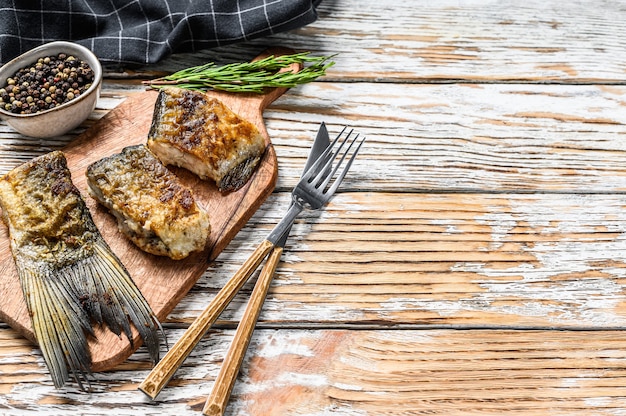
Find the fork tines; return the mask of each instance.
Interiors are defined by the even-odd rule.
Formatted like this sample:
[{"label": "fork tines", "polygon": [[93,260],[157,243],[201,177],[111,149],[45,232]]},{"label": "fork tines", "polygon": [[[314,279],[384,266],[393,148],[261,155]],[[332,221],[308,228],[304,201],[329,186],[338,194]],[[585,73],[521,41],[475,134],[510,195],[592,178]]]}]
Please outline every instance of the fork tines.
[{"label": "fork tines", "polygon": [[[316,188],[324,193],[334,193],[344,178],[357,155],[366,138],[364,135],[359,141],[360,134],[356,132],[353,137],[354,129],[348,130],[346,125],[315,163],[308,172],[311,179],[307,181]],[[328,185],[339,169],[357,141],[358,145],[354,149],[346,164],[330,187]],[[346,143],[349,143],[344,152],[340,153]],[[338,159],[336,165],[332,168],[333,162]],[[341,141],[336,150],[334,148],[341,139]],[[333,169],[330,174],[328,173],[331,168]]]}]

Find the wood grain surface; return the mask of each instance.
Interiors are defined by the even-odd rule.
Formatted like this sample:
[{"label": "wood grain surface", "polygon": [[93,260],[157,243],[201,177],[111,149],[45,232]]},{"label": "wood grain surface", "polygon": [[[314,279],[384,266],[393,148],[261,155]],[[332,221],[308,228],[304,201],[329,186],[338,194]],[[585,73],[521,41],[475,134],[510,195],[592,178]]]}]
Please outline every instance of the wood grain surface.
[{"label": "wood grain surface", "polygon": [[[138,80],[209,61],[230,62],[255,56],[267,46],[284,45],[322,55],[337,54],[326,78],[288,91],[262,113],[279,166],[276,188],[163,321],[170,340],[176,341],[277,222],[289,204],[289,192],[297,180],[319,123],[325,120],[332,137],[347,123],[369,137],[339,192],[322,213],[304,213],[295,224],[265,302],[226,412],[228,416],[528,415],[553,416],[623,416],[626,412],[626,221],[626,66],[624,61],[626,8],[624,1],[454,0],[399,2],[323,0],[317,21],[307,27],[238,45],[178,55],[148,68],[108,72],[97,110],[83,128],[89,127],[141,88]],[[55,391],[37,348],[6,324],[0,324],[0,414],[151,415],[201,414],[252,291],[254,278],[228,307],[154,402],[136,389],[151,369],[147,351],[142,348],[111,370],[96,374],[93,393],[85,396],[72,386]],[[63,147],[83,130],[47,143],[22,138],[0,122],[0,171],[48,149]]]}]

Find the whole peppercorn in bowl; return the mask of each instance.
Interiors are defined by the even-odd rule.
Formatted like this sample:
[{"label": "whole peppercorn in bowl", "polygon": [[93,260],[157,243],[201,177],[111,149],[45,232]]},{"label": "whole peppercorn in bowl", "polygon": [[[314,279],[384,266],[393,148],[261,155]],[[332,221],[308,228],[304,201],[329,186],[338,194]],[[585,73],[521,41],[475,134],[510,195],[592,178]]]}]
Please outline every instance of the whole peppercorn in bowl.
[{"label": "whole peppercorn in bowl", "polygon": [[0,117],[18,132],[27,136],[42,138],[60,136],[77,127],[92,113],[98,100],[102,81],[102,68],[97,58],[89,49],[74,43],[62,41],[56,41],[39,46],[15,58],[0,68]]}]

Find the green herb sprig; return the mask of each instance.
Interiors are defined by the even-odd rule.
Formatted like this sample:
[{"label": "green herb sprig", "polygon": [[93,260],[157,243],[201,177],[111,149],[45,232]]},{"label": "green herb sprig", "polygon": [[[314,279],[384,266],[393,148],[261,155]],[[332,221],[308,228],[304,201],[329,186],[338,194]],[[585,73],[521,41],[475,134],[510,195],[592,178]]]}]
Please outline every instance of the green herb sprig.
[{"label": "green herb sprig", "polygon": [[[280,87],[289,88],[312,81],[326,74],[326,70],[334,64],[330,57],[311,57],[309,52],[276,56],[272,55],[256,61],[243,63],[236,63],[219,66],[211,63],[182,70],[167,76],[144,82],[144,84],[156,89],[171,86],[198,91],[217,90],[240,93],[264,93],[266,88],[273,88]],[[298,64],[303,66],[299,72],[284,70],[293,64]]]}]

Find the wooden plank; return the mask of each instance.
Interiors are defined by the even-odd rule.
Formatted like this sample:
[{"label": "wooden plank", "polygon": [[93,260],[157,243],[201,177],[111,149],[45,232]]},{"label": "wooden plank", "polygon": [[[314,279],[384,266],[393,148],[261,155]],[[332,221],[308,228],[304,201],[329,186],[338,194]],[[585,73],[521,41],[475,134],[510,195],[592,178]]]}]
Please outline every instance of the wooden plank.
[{"label": "wooden plank", "polygon": [[298,123],[325,120],[333,131],[346,122],[369,137],[350,177],[358,177],[361,189],[410,191],[463,192],[623,192],[626,188],[624,162],[624,141],[626,118],[623,108],[626,96],[625,87],[550,85],[413,85],[391,84],[382,88],[377,84],[360,84],[356,89],[352,84],[314,83],[292,91],[274,104],[267,114],[270,131],[280,131],[275,140],[280,168],[278,186],[291,185],[296,177],[298,163],[292,163],[288,157],[301,147],[298,130],[309,130],[308,124],[304,129]]},{"label": "wooden plank", "polygon": [[[335,197],[319,216],[310,213],[296,222],[260,317],[261,325],[295,325],[303,327],[386,326],[414,327],[425,325],[580,328],[626,327],[624,292],[626,285],[626,195],[534,194],[436,194],[344,192]],[[290,200],[283,194],[270,197],[168,318],[170,322],[188,324],[232,275],[278,220]],[[250,283],[221,317],[221,325],[234,325],[241,315],[251,288]],[[358,187],[358,181],[348,181],[347,190]]]},{"label": "wooden plank", "polygon": [[[373,331],[278,329],[262,329],[255,332],[230,402],[227,415],[304,415],[340,414],[353,415],[400,414],[467,415],[471,414],[552,415],[616,415],[626,408],[626,367],[626,342],[622,331],[393,330]],[[0,412],[10,415],[31,411],[47,414],[105,414],[113,410],[118,414],[175,415],[184,412],[200,412],[213,383],[232,335],[232,330],[209,332],[154,403],[149,401],[136,388],[149,370],[149,358],[142,348],[130,361],[110,372],[97,374],[90,400],[86,401],[84,394],[70,388],[60,391],[54,389],[41,360],[13,331],[1,331],[0,356]],[[168,330],[179,337],[182,330]]]},{"label": "wooden plank", "polygon": [[[317,82],[290,90],[264,111],[264,120],[276,150],[279,168],[277,187],[280,191],[290,190],[298,178],[319,123],[325,121],[334,136],[346,122],[369,137],[348,179],[358,182],[361,190],[460,192],[621,192],[626,190],[625,140],[626,118],[623,108],[626,102],[626,86],[549,85],[413,85],[389,84],[382,90],[377,83],[361,83],[357,89],[354,84]],[[66,145],[73,137],[67,136],[51,142],[18,139],[1,133],[0,171],[5,172],[27,158]],[[115,83],[105,85],[99,107],[103,111],[121,102],[136,90],[125,90]]]},{"label": "wooden plank", "polygon": [[[536,0],[526,1],[522,4],[514,1],[459,0],[423,1],[413,4],[372,0],[344,0],[340,2],[322,1],[319,7],[319,19],[306,27],[239,45],[231,45],[211,50],[199,51],[193,54],[179,54],[154,66],[155,70],[168,72],[208,62],[230,62],[253,57],[265,47],[275,45],[326,55],[338,54],[336,65],[329,70],[328,78],[334,80],[346,79],[385,82],[449,82],[453,81],[494,82],[624,83],[624,72],[622,34],[626,32],[626,11],[621,2],[587,0],[567,3]],[[126,72],[126,75],[138,76],[138,72]]]}]

